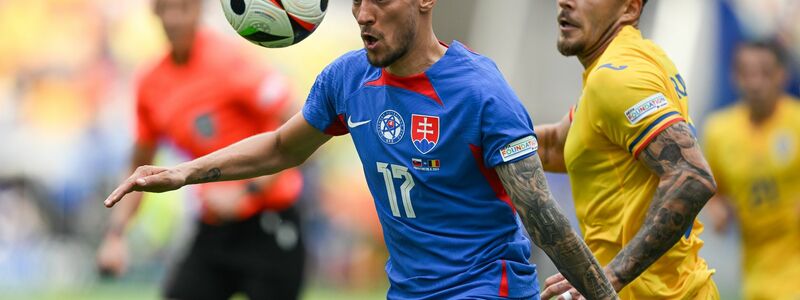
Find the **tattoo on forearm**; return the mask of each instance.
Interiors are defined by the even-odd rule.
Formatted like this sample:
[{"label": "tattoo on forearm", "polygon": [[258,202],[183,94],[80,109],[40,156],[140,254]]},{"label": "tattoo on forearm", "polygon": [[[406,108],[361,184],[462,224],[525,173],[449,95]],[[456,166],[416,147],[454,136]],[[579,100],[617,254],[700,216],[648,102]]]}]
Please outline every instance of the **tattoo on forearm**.
[{"label": "tattoo on forearm", "polygon": [[212,168],[202,177],[200,178],[200,182],[212,182],[217,180],[222,176],[221,172],[219,168]]},{"label": "tattoo on forearm", "polygon": [[624,249],[614,258],[609,267],[623,284],[628,284],[677,243],[694,221],[698,213],[715,192],[716,186],[708,165],[703,157],[694,137],[686,123],[681,122],[671,126],[657,136],[639,157],[642,161],[661,178],[659,185],[642,227]]},{"label": "tattoo on forearm", "polygon": [[565,278],[587,299],[607,299],[614,298],[615,293],[611,285],[606,278],[602,269],[586,245],[571,228],[568,220],[561,211],[550,193],[540,159],[535,155],[521,161],[502,165],[496,169],[501,180],[524,224],[529,234],[534,241],[551,259]]}]

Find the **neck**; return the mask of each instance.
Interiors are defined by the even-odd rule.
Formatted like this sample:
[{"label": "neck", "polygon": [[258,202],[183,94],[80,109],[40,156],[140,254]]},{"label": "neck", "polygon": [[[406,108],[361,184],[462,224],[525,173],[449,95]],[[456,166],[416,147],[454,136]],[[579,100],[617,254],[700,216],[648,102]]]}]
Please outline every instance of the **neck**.
[{"label": "neck", "polygon": [[749,106],[749,114],[750,120],[753,125],[761,125],[771,118],[775,112],[780,100],[778,97],[778,99],[774,99],[765,105],[753,106]]},{"label": "neck", "polygon": [[447,48],[440,44],[432,30],[430,29],[417,36],[410,46],[408,52],[392,64],[386,67],[386,70],[393,75],[404,77],[425,72],[431,66],[441,58],[445,53]]},{"label": "neck", "polygon": [[173,62],[174,63],[178,65],[182,65],[186,64],[189,60],[190,56],[190,52],[189,50],[183,51],[177,51],[173,50],[170,52],[170,56]]},{"label": "neck", "polygon": [[582,54],[578,54],[578,59],[585,69],[590,67],[592,63],[598,59],[606,50],[610,44],[624,26],[624,25],[614,23],[605,31],[600,39],[597,43],[588,49]]}]

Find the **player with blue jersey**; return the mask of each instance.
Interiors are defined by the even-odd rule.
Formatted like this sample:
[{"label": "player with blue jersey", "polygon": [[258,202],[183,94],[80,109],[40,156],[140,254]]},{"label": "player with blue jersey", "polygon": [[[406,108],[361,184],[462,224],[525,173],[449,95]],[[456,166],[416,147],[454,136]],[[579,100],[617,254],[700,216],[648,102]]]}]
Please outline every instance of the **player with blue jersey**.
[{"label": "player with blue jersey", "polygon": [[536,150],[538,146],[530,117],[493,62],[454,41],[449,47],[438,41],[433,33],[431,15],[436,0],[353,0],[353,13],[360,26],[365,49],[348,53],[333,62],[319,75],[301,112],[276,131],[255,136],[199,159],[171,168],[142,166],[109,196],[105,205],[110,206],[131,190],[157,192],[175,189],[187,184],[239,179],[273,173],[301,163],[333,136],[351,133],[378,212],[390,256],[386,269],[391,285],[387,297],[393,299],[539,299],[535,266],[529,263],[530,241],[523,232],[523,225],[532,238],[553,260],[559,269],[587,299],[614,299],[616,295],[590,251],[572,230],[550,194]]}]

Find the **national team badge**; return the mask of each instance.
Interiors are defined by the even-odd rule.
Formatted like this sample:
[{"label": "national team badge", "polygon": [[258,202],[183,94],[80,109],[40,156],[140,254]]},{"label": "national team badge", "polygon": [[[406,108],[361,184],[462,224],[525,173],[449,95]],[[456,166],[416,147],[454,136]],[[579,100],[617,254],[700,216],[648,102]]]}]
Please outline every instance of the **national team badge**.
[{"label": "national team badge", "polygon": [[423,154],[426,154],[433,150],[439,141],[440,133],[440,124],[439,117],[434,116],[420,115],[412,114],[411,123],[412,121],[411,132],[411,140],[416,149]]},{"label": "national team badge", "polygon": [[405,124],[400,114],[393,110],[386,110],[378,117],[376,124],[376,132],[383,142],[390,144],[396,144],[402,139],[405,129]]}]

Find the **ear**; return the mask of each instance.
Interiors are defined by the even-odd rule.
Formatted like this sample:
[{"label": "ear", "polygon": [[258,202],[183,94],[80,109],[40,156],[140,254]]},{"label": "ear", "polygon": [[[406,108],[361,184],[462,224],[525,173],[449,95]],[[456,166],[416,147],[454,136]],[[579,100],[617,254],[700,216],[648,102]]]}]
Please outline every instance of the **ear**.
[{"label": "ear", "polygon": [[431,12],[436,3],[436,0],[419,0],[419,8],[421,13],[427,13]]},{"label": "ear", "polygon": [[643,0],[626,0],[623,9],[623,13],[619,19],[621,24],[627,24],[638,25],[639,19],[641,15],[643,7]]}]

